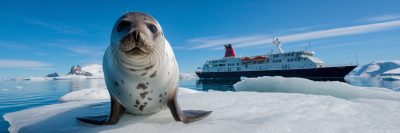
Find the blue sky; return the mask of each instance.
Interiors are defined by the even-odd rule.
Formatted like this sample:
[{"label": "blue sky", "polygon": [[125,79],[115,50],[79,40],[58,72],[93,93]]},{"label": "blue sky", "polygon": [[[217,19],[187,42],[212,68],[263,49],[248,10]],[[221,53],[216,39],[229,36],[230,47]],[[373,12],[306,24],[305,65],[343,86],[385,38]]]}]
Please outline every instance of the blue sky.
[{"label": "blue sky", "polygon": [[381,60],[397,60],[400,55],[400,1],[394,0],[356,0],[350,1],[346,0],[326,1],[315,0],[299,1],[273,0],[254,0],[250,1],[238,0],[203,0],[167,1],[145,0],[94,0],[90,1],[72,0],[43,0],[39,2],[15,0],[1,0],[0,8],[0,77],[14,77],[39,76],[54,72],[66,74],[71,66],[77,64],[84,65],[96,63],[101,63],[103,52],[107,48],[112,27],[117,18],[129,11],[139,11],[148,13],[157,19],[163,28],[166,36],[174,49],[182,73],[194,73],[196,67],[201,66],[205,60],[224,56],[223,44],[232,43],[238,55],[251,55],[264,54],[272,50],[277,51],[272,44],[272,37],[279,37],[282,42],[285,51],[291,51],[304,50],[308,47],[316,52],[319,57],[328,64],[341,64],[356,63],[356,55],[358,54],[360,64]]}]

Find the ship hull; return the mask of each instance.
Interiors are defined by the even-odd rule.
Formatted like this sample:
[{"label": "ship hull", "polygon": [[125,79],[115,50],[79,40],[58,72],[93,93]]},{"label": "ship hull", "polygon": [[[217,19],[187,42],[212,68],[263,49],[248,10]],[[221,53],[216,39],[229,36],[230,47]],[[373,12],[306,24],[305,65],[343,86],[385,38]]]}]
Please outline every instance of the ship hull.
[{"label": "ship hull", "polygon": [[275,70],[253,71],[247,71],[225,72],[196,72],[197,75],[202,79],[240,79],[240,77],[251,77],[272,76],[294,77],[307,78],[307,79],[320,80],[342,79],[344,79],[345,76],[356,67],[358,66],[354,65],[355,66],[348,66],[326,67],[320,68],[302,69],[280,70]]}]

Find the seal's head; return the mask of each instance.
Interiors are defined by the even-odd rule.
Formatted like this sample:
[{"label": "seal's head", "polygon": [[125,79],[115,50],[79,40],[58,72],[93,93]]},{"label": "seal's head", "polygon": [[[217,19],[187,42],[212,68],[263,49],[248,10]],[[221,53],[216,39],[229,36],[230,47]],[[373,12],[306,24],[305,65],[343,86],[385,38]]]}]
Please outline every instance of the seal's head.
[{"label": "seal's head", "polygon": [[161,44],[160,41],[164,39],[163,34],[161,27],[157,21],[152,17],[144,13],[138,12],[131,12],[124,15],[116,22],[112,31],[111,40],[111,45],[115,47],[117,51],[128,56],[142,56],[147,54],[151,54],[155,48],[162,46],[156,46]]}]

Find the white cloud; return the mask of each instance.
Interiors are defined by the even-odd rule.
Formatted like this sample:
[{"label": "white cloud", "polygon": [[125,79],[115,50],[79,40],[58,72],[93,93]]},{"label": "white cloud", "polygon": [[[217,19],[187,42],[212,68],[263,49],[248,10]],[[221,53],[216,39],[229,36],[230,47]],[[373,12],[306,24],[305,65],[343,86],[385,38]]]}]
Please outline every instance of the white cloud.
[{"label": "white cloud", "polygon": [[[261,40],[269,36],[267,35],[257,35],[253,36],[249,36],[232,38],[213,38],[197,39],[193,39],[188,41],[189,43],[193,43],[193,45],[187,47],[190,47],[187,49],[196,49],[211,48],[216,46],[220,46],[223,44],[231,43],[232,44],[236,44],[247,43],[251,41],[257,40]],[[193,41],[194,40],[196,41]]]},{"label": "white cloud", "polygon": [[400,15],[396,14],[385,14],[387,15],[383,15],[371,17],[363,19],[363,20],[371,22],[384,21],[386,21],[398,19],[400,18]]},{"label": "white cloud", "polygon": [[[317,39],[333,37],[352,35],[369,33],[374,32],[382,31],[400,27],[400,20],[377,23],[361,25],[346,27],[323,30],[313,31],[303,33],[293,34],[289,35],[277,36],[279,39],[285,43],[292,42],[303,41]],[[201,39],[197,41],[193,42],[195,45],[187,45],[188,49],[223,49],[222,45],[228,43],[233,43],[237,47],[248,47],[266,44],[272,44],[272,37],[268,35],[255,35],[253,36],[245,36],[241,37],[223,38]],[[194,40],[196,39],[191,39]]]},{"label": "white cloud", "polygon": [[104,51],[103,47],[93,47],[79,46],[76,46],[72,47],[66,47],[64,48],[74,53],[82,55],[97,56],[102,56],[105,50]]},{"label": "white cloud", "polygon": [[0,59],[0,68],[40,68],[49,67],[53,65],[50,63],[42,62],[38,61],[26,60],[7,59]]},{"label": "white cloud", "polygon": [[15,49],[25,50],[29,50],[33,48],[29,47],[31,46],[19,44],[14,42],[10,42],[2,40],[0,40],[0,48]]},{"label": "white cloud", "polygon": [[28,23],[50,29],[63,33],[79,35],[86,35],[86,31],[85,31],[81,29],[76,27],[70,26],[63,24],[55,24],[42,21],[34,20],[23,20],[27,23]]}]

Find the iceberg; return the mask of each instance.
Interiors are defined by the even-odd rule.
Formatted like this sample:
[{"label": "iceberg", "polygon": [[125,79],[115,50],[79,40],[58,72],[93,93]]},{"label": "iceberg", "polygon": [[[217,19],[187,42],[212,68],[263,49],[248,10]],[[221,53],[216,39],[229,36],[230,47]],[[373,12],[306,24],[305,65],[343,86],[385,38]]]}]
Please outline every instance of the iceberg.
[{"label": "iceberg", "polygon": [[[358,67],[351,72],[348,76],[365,77],[375,77],[379,76],[384,73],[391,70],[395,69],[400,68],[400,60],[396,60],[392,61],[377,61],[366,64]],[[400,71],[396,71],[398,72],[399,75],[400,73]]]}]

